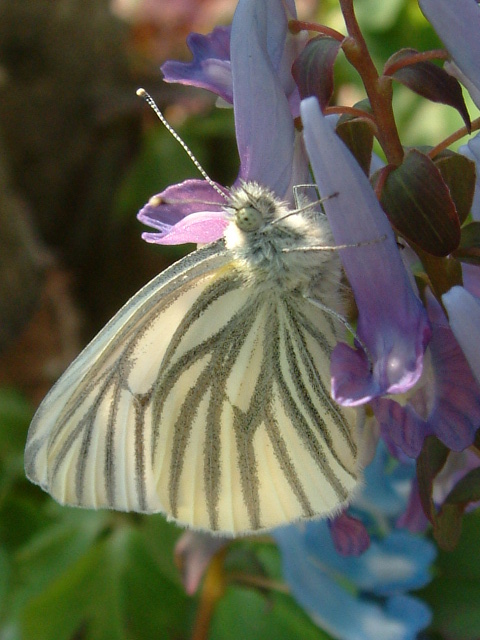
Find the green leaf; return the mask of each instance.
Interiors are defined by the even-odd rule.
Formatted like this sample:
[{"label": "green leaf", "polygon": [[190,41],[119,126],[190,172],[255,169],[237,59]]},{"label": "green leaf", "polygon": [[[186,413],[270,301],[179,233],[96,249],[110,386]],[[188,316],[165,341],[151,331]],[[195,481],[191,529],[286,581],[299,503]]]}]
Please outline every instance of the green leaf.
[{"label": "green leaf", "polygon": [[4,616],[11,576],[11,565],[9,556],[6,549],[0,546],[0,620]]},{"label": "green leaf", "polygon": [[43,528],[30,538],[28,543],[21,547],[16,554],[17,573],[21,575],[30,595],[37,595],[44,587],[58,578],[71,566],[80,560],[95,542],[98,537],[108,526],[111,521],[110,513],[106,511],[89,511],[65,507],[61,507],[60,519],[49,526]]},{"label": "green leaf", "polygon": [[[354,156],[366,175],[369,177],[374,137],[372,128],[368,121],[348,115],[342,115],[336,126],[336,132]],[[363,101],[353,106],[359,109],[366,107],[370,110],[368,102]]]},{"label": "green leaf", "polygon": [[[192,626],[195,613],[195,600],[188,598],[180,584],[180,578],[171,579],[169,574],[164,573],[156,558],[149,553],[147,539],[142,531],[133,531],[130,536],[128,560],[124,568],[125,608],[125,620],[128,620],[129,640],[143,640],[148,637],[157,640],[191,637],[189,630]],[[163,555],[173,559],[173,550],[167,542],[163,548]]]},{"label": "green leaf", "polygon": [[404,48],[392,55],[384,66],[387,74],[389,67],[404,65],[399,68],[389,75],[416,93],[434,102],[445,104],[453,107],[460,113],[468,130],[470,130],[470,118],[464,100],[460,83],[443,69],[430,61],[408,62],[419,53],[414,49]]},{"label": "green leaf", "polygon": [[464,476],[453,488],[448,495],[440,509],[436,518],[435,537],[443,549],[448,550],[454,549],[457,544],[461,534],[463,514],[470,503],[476,502],[480,500],[480,468],[476,468]]},{"label": "green leaf", "polygon": [[[14,485],[25,478],[24,472],[23,453],[28,427],[33,414],[32,407],[22,394],[13,389],[7,388],[0,388],[0,515],[6,516],[4,509],[11,507],[11,496]],[[6,540],[1,537],[1,531],[5,526],[4,521],[0,523],[0,539]]]},{"label": "green leaf", "polygon": [[[7,549],[12,553],[16,551],[36,534],[38,528],[50,523],[50,520],[43,510],[39,501],[26,498],[17,491],[14,491],[12,485],[12,490],[1,503],[0,514],[0,539]],[[27,485],[26,479],[24,484]]]},{"label": "green leaf", "polygon": [[333,68],[341,43],[337,40],[330,37],[321,35],[310,40],[295,61],[292,67],[292,74],[299,89],[300,95],[302,99],[312,96],[316,96],[323,111],[332,97],[334,87],[333,80]]},{"label": "green leaf", "polygon": [[417,248],[417,252],[422,262],[429,280],[429,284],[438,300],[441,301],[441,296],[454,286],[459,285],[463,285],[463,279],[462,268],[460,262],[452,257],[444,258],[440,258],[424,252]]},{"label": "green leaf", "polygon": [[[104,544],[98,544],[93,547],[72,566],[62,573],[60,577],[52,583],[37,596],[31,599],[26,607],[22,617],[22,631],[24,640],[70,640],[72,636],[90,622],[92,617],[91,611],[92,601],[98,603],[101,595],[96,588],[97,582],[101,577],[100,572],[109,570],[104,565],[105,559]],[[112,628],[112,640],[119,638],[117,630]],[[108,615],[106,610],[101,614]]]},{"label": "green leaf", "polygon": [[448,495],[445,501],[445,504],[453,504],[466,505],[470,502],[475,502],[480,500],[480,467],[472,470],[461,479],[453,488]]},{"label": "green leaf", "polygon": [[391,168],[382,186],[381,203],[390,220],[399,233],[408,240],[426,252],[439,257],[446,256],[457,248],[460,240],[460,224],[453,200],[439,170],[428,156],[415,149],[406,153],[402,166]]},{"label": "green leaf", "polygon": [[33,415],[32,407],[22,394],[12,388],[0,388],[0,457],[4,458],[7,453],[18,452],[23,452],[27,430]]},{"label": "green leaf", "polygon": [[459,247],[454,253],[455,257],[462,261],[474,264],[480,264],[480,222],[474,221],[461,228],[461,238]]},{"label": "green leaf", "polygon": [[445,183],[448,188],[456,209],[461,225],[465,222],[471,210],[475,190],[476,172],[475,162],[464,156],[450,151],[447,151],[436,157],[434,161],[435,165],[439,170]]},{"label": "green leaf", "polygon": [[[160,514],[154,514],[142,519],[140,530],[142,534],[145,548],[151,555],[161,572],[165,576],[174,584],[183,590],[180,573],[175,563],[173,550],[176,542],[184,530],[173,523],[167,521],[164,515]],[[172,551],[168,553],[164,552],[167,549]]]},{"label": "green leaf", "polygon": [[456,549],[450,552],[440,552],[436,564],[436,576],[427,588],[418,593],[432,608],[434,614],[432,628],[444,638],[451,640],[477,640],[480,636],[480,559],[479,546],[480,512],[476,511],[464,517],[462,536]]},{"label": "green leaf", "polygon": [[188,604],[188,600],[183,591],[163,574],[155,561],[145,548],[145,539],[141,532],[130,526],[117,526],[110,535],[98,539],[74,562],[62,567],[55,577],[42,587],[36,595],[30,597],[19,613],[23,640],[70,640],[77,632],[86,640],[142,640],[147,637],[159,639],[186,636],[189,617],[185,615]]},{"label": "green leaf", "polygon": [[310,619],[291,597],[284,594],[271,592],[266,596],[255,590],[233,586],[228,588],[226,594],[217,606],[208,640],[264,640],[269,637],[278,640],[328,640],[329,636],[314,625]]}]

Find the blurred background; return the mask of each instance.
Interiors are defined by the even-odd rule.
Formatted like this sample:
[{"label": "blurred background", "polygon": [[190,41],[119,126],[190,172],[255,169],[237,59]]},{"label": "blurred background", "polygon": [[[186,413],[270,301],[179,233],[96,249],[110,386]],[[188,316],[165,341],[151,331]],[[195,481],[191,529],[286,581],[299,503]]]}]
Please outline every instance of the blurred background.
[{"label": "blurred background", "polygon": [[[215,109],[215,98],[205,91],[162,83],[159,65],[167,59],[190,59],[184,38],[192,31],[206,33],[219,24],[230,24],[237,1],[233,0],[0,0],[0,640],[52,640],[174,638],[327,638],[289,597],[282,581],[277,550],[268,538],[234,542],[217,575],[213,565],[201,595],[187,595],[173,547],[181,531],[161,517],[85,511],[60,507],[23,477],[23,448],[29,422],[38,403],[71,360],[116,311],[141,285],[194,247],[162,247],[143,243],[136,212],[151,196],[169,185],[196,175],[194,166],[134,90],[144,85],[214,180],[229,186],[239,167],[231,109]],[[440,44],[419,11],[416,0],[356,0],[358,18],[375,59],[380,63],[400,47],[435,48]],[[437,577],[424,595],[435,607],[435,625],[426,637],[479,638],[451,629],[445,636],[445,622],[466,598],[480,603],[478,554],[473,565],[470,545],[475,545],[476,517],[468,519],[460,548],[454,555],[440,556]],[[395,94],[396,113],[404,144],[434,144],[463,124],[454,109],[427,103],[400,86]],[[317,20],[344,32],[336,0],[303,0],[297,3],[300,18]],[[364,97],[353,72],[340,57],[336,69],[338,84],[336,103],[351,104]],[[459,591],[458,567],[464,565],[471,591]],[[436,604],[444,602],[447,589],[455,604],[450,614]],[[455,566],[457,602],[448,576]],[[465,627],[479,630],[480,612]]]}]

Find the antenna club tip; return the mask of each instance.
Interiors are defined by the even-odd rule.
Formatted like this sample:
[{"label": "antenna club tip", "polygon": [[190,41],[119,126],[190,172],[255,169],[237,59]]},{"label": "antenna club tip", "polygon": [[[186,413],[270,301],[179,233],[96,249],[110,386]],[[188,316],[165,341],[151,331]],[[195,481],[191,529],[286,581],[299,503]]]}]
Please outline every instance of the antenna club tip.
[{"label": "antenna club tip", "polygon": [[146,92],[145,89],[141,88],[138,88],[136,91],[136,95],[140,97],[144,97],[146,96]]}]

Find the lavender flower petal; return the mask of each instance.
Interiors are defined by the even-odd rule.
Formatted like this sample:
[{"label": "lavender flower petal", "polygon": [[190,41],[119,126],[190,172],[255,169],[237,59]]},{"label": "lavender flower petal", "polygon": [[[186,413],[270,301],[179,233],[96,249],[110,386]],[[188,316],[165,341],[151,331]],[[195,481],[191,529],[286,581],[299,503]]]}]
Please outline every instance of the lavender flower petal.
[{"label": "lavender flower petal", "polygon": [[370,539],[366,528],[360,520],[351,516],[343,512],[329,522],[330,532],[331,536],[336,552],[343,556],[360,556],[370,547]]},{"label": "lavender flower petal", "polygon": [[480,384],[480,305],[479,301],[462,287],[455,286],[442,296],[443,303],[448,313],[451,328],[467,359],[471,369],[477,380]]},{"label": "lavender flower petal", "polygon": [[[404,406],[391,399],[379,398],[372,401],[372,407],[379,422],[385,439],[390,439],[408,455],[416,458],[419,454],[426,436],[433,434],[437,436],[445,445],[454,451],[462,451],[473,443],[477,429],[480,427],[480,388],[455,337],[444,316],[437,302],[430,295],[429,302],[429,309],[433,325],[433,334],[429,347],[431,363],[426,371],[426,381],[411,397],[408,404]],[[472,340],[471,331],[469,337],[469,345]],[[474,327],[477,334],[479,325]]]},{"label": "lavender flower petal", "polygon": [[161,68],[165,81],[171,83],[178,83],[203,88],[209,90],[223,98],[228,103],[233,103],[232,82],[230,59],[230,27],[216,27],[209,35],[202,35],[194,32],[187,37],[187,45],[193,55],[193,61],[188,63],[177,61],[166,61]]},{"label": "lavender flower petal", "polygon": [[462,145],[459,149],[460,154],[461,153],[471,160],[475,162],[476,168],[476,183],[474,197],[472,204],[471,214],[474,220],[480,221],[480,134],[478,134],[471,139],[470,139],[466,145]]},{"label": "lavender flower petal", "polygon": [[282,3],[272,0],[261,2],[254,0],[241,0],[237,7],[232,25],[231,50],[235,122],[238,148],[241,161],[240,178],[244,180],[253,180],[271,189],[280,197],[284,197],[291,180],[294,149],[294,124],[285,92],[272,60],[272,43],[274,43],[273,53],[279,61],[283,53],[287,30],[287,19]]},{"label": "lavender flower petal", "polygon": [[[392,229],[366,177],[348,150],[339,139],[321,113],[316,98],[302,100],[301,109],[306,144],[317,183],[323,197],[334,196],[325,201],[324,205],[336,243],[356,245],[350,248],[340,250],[340,255],[355,296],[359,310],[358,335],[369,351],[371,364],[362,350],[355,351],[344,345],[338,345],[332,357],[332,393],[337,401],[346,405],[356,405],[386,393],[401,393],[412,387],[421,376],[424,350],[431,334],[425,310],[413,290],[401,259]],[[370,243],[359,247],[361,242]]]},{"label": "lavender flower petal", "polygon": [[182,183],[171,186],[155,196],[141,209],[137,216],[140,221],[145,224],[159,230],[159,233],[146,232],[141,236],[148,242],[163,244],[204,243],[213,241],[221,237],[228,223],[228,219],[225,209],[226,200],[207,182],[203,180],[188,180]]},{"label": "lavender flower petal", "polygon": [[480,91],[480,39],[478,35],[480,31],[480,9],[475,0],[419,0],[419,5],[422,11],[434,28],[459,69],[472,83],[476,89]]}]

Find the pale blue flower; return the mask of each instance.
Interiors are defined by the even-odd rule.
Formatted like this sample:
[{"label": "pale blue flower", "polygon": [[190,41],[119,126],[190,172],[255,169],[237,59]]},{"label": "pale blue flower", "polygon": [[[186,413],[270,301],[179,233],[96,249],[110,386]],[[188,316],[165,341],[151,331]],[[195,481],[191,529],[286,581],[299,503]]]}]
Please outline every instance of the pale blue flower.
[{"label": "pale blue flower", "polygon": [[471,210],[472,218],[477,221],[480,221],[480,134],[478,134],[471,138],[466,145],[462,145],[459,149],[459,152],[474,162],[476,166],[476,183],[474,197]]},{"label": "pale blue flower", "polygon": [[480,89],[480,8],[475,0],[419,0],[419,5],[422,11],[434,28],[460,71],[464,77],[463,82],[470,92],[479,107]]},{"label": "pale blue flower", "polygon": [[396,520],[405,508],[414,472],[414,464],[402,464],[393,460],[381,445],[374,460],[365,471],[365,485],[350,510],[363,521],[371,533],[371,545],[361,556],[343,556],[338,553],[327,522],[319,521],[276,529],[272,533],[281,551],[284,577],[294,597],[318,625],[340,640],[412,640],[429,624],[431,617],[428,606],[407,592],[424,587],[431,579],[430,569],[436,554],[434,544],[405,530],[400,531],[393,528]]}]

